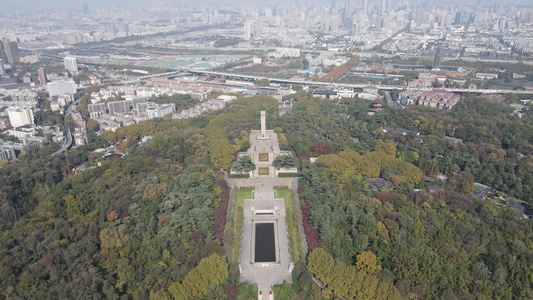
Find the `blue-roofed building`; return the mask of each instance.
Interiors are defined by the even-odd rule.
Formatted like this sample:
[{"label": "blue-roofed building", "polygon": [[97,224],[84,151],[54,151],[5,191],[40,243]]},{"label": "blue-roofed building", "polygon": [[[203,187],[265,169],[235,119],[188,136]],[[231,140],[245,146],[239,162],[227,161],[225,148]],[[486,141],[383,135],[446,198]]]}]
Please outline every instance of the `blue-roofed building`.
[{"label": "blue-roofed building", "polygon": [[510,207],[516,209],[522,214],[526,213],[525,212],[525,207],[521,205],[517,204],[513,204],[509,206],[512,206]]},{"label": "blue-roofed building", "polygon": [[473,194],[475,197],[479,197],[481,198],[487,196],[485,195],[491,191],[491,189],[489,188],[476,188]]}]

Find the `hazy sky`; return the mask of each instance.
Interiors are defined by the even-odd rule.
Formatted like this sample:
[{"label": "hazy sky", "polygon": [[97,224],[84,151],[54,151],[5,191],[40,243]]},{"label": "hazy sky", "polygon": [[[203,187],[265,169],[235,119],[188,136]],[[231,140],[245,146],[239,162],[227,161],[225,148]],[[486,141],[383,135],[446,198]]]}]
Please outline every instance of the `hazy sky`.
[{"label": "hazy sky", "polygon": [[[17,11],[23,12],[43,10],[52,10],[60,9],[75,10],[82,11],[82,3],[88,3],[89,9],[100,8],[98,7],[107,8],[119,6],[125,6],[129,7],[134,6],[161,6],[164,4],[169,4],[174,5],[178,4],[185,5],[194,4],[219,5],[226,3],[237,5],[243,5],[255,3],[260,4],[268,4],[307,3],[311,4],[326,3],[331,3],[331,0],[236,0],[0,0],[0,14],[5,13],[11,13]],[[471,4],[476,3],[480,0],[409,0],[409,4],[414,4],[427,2],[431,4],[445,4],[455,2],[461,4]],[[497,1],[501,1],[503,4],[513,0],[481,0],[481,4],[492,5]],[[512,2],[516,3],[530,3],[531,0],[520,0]],[[405,0],[388,0],[390,1],[403,3]],[[344,4],[345,0],[335,0],[339,3]],[[358,3],[361,0],[350,0],[354,3]]]}]

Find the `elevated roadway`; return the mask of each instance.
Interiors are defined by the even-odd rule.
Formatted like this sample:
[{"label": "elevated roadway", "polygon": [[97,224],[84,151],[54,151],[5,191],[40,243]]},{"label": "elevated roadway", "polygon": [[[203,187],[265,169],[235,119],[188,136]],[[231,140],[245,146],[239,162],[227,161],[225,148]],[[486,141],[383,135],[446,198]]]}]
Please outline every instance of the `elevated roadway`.
[{"label": "elevated roadway", "polygon": [[70,129],[67,129],[67,131],[65,134],[65,140],[63,143],[63,144],[60,149],[50,155],[50,156],[54,156],[61,153],[66,151],[72,144],[72,137]]},{"label": "elevated roadway", "polygon": [[[238,74],[190,69],[181,69],[186,71],[189,73],[200,75],[210,75],[230,78],[256,81],[262,79],[268,79],[270,82],[288,84],[295,84],[313,86],[331,86],[337,88],[358,89],[362,89],[369,86],[369,84],[350,84],[302,80],[286,79],[272,78],[260,76]],[[507,93],[524,94],[533,94],[533,91],[519,90],[495,89],[475,89],[453,88],[440,88],[438,89],[459,93],[468,93],[491,94],[503,94]],[[422,88],[401,86],[389,85],[372,85],[381,90],[385,90],[389,91],[394,89],[401,90],[426,91],[430,91],[434,88]]]},{"label": "elevated roadway", "polygon": [[[122,83],[129,84],[133,84],[148,80],[155,77],[171,77],[182,76],[187,74],[208,75],[218,76],[237,79],[256,81],[262,79],[267,79],[271,82],[285,84],[295,84],[311,86],[331,86],[335,88],[360,89],[370,86],[367,84],[353,84],[337,83],[314,81],[287,79],[273,78],[261,76],[238,74],[186,68],[181,68],[174,71],[156,74],[147,75],[138,77],[136,80],[131,80]],[[495,94],[504,94],[508,93],[521,94],[533,94],[533,91],[500,89],[475,89],[453,88],[438,88],[440,89],[452,92],[459,93]],[[402,90],[423,91],[425,90],[430,91],[434,89],[430,88],[418,88],[402,86],[386,85],[374,85],[380,90],[385,90],[389,91],[395,89]],[[51,54],[41,54],[42,58],[60,61],[62,61],[64,57]],[[98,65],[97,63],[82,61],[83,60],[77,62],[81,64]]]}]

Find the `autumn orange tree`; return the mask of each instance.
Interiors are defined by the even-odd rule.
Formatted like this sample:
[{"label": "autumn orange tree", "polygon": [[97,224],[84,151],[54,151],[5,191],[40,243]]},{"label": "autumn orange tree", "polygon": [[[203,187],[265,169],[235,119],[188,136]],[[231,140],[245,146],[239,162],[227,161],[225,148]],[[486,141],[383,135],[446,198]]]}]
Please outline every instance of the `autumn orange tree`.
[{"label": "autumn orange tree", "polygon": [[365,178],[379,177],[382,169],[397,175],[401,182],[407,181],[413,186],[419,183],[423,176],[422,171],[417,167],[405,161],[395,158],[395,152],[396,148],[393,142],[388,141],[377,143],[375,151],[362,155],[353,150],[348,149],[338,153],[319,156],[317,162],[325,164],[328,167],[322,169],[322,174],[326,176],[330,176],[342,182],[358,176]]},{"label": "autumn orange tree", "polygon": [[349,61],[341,65],[336,67],[330,72],[321,78],[321,80],[326,81],[333,81],[339,78],[349,72],[351,68],[359,63],[359,59],[357,58],[351,58]]}]

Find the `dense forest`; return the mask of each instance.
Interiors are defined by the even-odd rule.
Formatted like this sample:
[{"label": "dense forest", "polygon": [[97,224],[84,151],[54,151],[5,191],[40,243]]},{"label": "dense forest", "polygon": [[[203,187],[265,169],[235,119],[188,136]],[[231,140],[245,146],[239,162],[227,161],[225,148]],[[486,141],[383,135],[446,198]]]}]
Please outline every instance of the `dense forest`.
[{"label": "dense forest", "polygon": [[[456,299],[533,298],[533,238],[532,223],[517,211],[501,204],[498,199],[488,200],[473,197],[474,182],[481,182],[507,195],[510,202],[522,200],[532,203],[532,129],[527,110],[523,119],[511,114],[513,110],[506,104],[468,96],[451,111],[414,107],[397,111],[387,108],[380,114],[370,117],[363,114],[370,103],[337,102],[300,99],[291,114],[277,120],[276,126],[284,129],[283,135],[302,161],[299,192],[310,254],[307,269],[337,296],[362,299],[385,299],[386,284],[394,285],[402,299]],[[310,281],[283,286],[280,290],[284,295],[313,295],[318,299],[317,284]],[[394,184],[394,190],[372,191],[364,179],[380,177]],[[357,283],[366,280],[373,291],[361,296],[357,290],[345,289],[347,285],[361,288]],[[414,131],[406,135],[383,132],[383,128],[401,127]],[[370,297],[379,285],[382,297]],[[452,143],[446,136],[462,139],[462,143]],[[307,163],[310,156],[319,157],[314,164]],[[447,174],[448,180],[442,181],[438,174]],[[432,193],[427,186],[440,186]],[[420,144],[415,132],[424,137]],[[393,291],[387,297],[399,297]],[[329,297],[327,292],[320,297]]]},{"label": "dense forest", "polygon": [[[174,121],[158,119],[122,128],[116,132],[105,132],[100,136],[89,132],[89,145],[71,150],[64,156],[48,156],[58,147],[53,143],[27,152],[16,161],[0,168],[1,183],[0,188],[0,296],[12,299],[118,298],[153,299],[233,299],[239,295],[240,299],[247,299],[255,291],[249,284],[238,284],[238,267],[225,262],[222,232],[224,227],[229,190],[222,173],[213,167],[206,137],[210,120],[199,119]],[[113,155],[106,158],[93,150],[112,143],[122,155]],[[234,112],[255,110],[258,116],[260,107],[254,107],[249,100],[241,100],[241,104],[234,107]],[[87,170],[75,175],[72,168],[83,163],[87,166]],[[146,134],[154,137],[145,143],[138,143]],[[210,116],[215,121],[221,118]]]},{"label": "dense forest", "polygon": [[[1,298],[76,299],[255,299],[255,288],[248,283],[239,283],[238,265],[228,261],[224,232],[229,189],[220,170],[231,167],[236,152],[249,146],[249,130],[259,128],[259,109],[267,109],[267,126],[278,133],[281,147],[295,152],[300,161],[299,197],[309,251],[306,261],[295,264],[293,282],[273,287],[277,299],[330,299],[336,296],[360,299],[533,299],[533,223],[497,200],[473,197],[474,181],[486,184],[511,201],[533,204],[533,121],[531,108],[526,108],[521,119],[506,104],[468,96],[450,111],[413,107],[403,110],[386,109],[373,116],[366,115],[371,102],[360,100],[336,101],[313,99],[301,94],[291,113],[279,117],[274,98],[262,96],[238,98],[229,108],[193,119],[174,121],[166,119],[147,121],[100,135],[88,132],[89,144],[55,157],[48,156],[59,146],[50,144],[28,151],[17,160],[0,168],[0,292]],[[366,181],[370,178],[381,178],[391,182],[395,189],[372,190]],[[93,149],[112,144],[120,154],[103,157]],[[421,133],[423,142],[413,133],[402,136],[382,129],[400,127]],[[72,168],[84,163],[88,169],[76,175]],[[152,136],[146,143],[140,143],[141,137]],[[447,136],[463,140],[454,143]],[[312,165],[309,157],[317,157]]]}]

